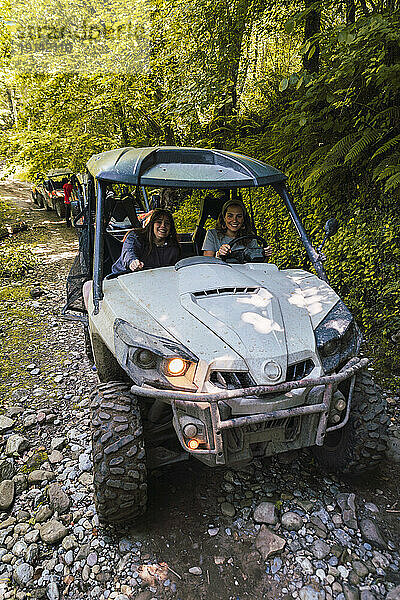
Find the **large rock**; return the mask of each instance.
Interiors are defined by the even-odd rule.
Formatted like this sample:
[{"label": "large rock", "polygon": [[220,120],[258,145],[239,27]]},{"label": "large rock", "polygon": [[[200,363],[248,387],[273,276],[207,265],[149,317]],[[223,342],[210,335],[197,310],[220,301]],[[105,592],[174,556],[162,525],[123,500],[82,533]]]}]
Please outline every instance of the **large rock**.
[{"label": "large rock", "polygon": [[53,450],[49,456],[48,459],[51,464],[56,464],[60,463],[63,459],[63,456],[61,452],[57,450]]},{"label": "large rock", "polygon": [[22,454],[30,445],[28,440],[24,437],[18,434],[12,434],[7,440],[5,452],[6,452],[7,456],[12,456],[15,454]]},{"label": "large rock", "polygon": [[49,600],[59,600],[59,590],[56,582],[53,581],[48,584],[46,590],[46,595],[48,599]]},{"label": "large rock", "polygon": [[76,538],[72,533],[71,535],[67,535],[63,540],[62,543],[62,547],[67,551],[71,550],[80,546]]},{"label": "large rock", "polygon": [[32,566],[27,563],[22,563],[17,566],[14,571],[13,576],[14,581],[21,587],[25,587],[29,585],[33,580],[34,570]]},{"label": "large rock", "polygon": [[365,540],[375,546],[383,549],[387,549],[387,544],[380,531],[379,527],[370,519],[365,518],[360,520],[360,528],[362,536]]},{"label": "large rock", "polygon": [[27,489],[28,485],[27,481],[27,477],[25,474],[21,473],[16,473],[18,474],[14,475],[13,480],[15,484],[15,494],[18,495]]},{"label": "large rock", "polygon": [[60,485],[56,483],[48,485],[47,491],[49,503],[53,510],[61,514],[68,512],[70,505],[70,499]]},{"label": "large rock", "polygon": [[49,505],[45,504],[40,507],[35,515],[35,519],[37,523],[42,523],[50,519],[53,515],[53,511],[50,507]]},{"label": "large rock", "polygon": [[278,521],[278,516],[276,507],[274,503],[270,502],[261,502],[254,511],[254,520],[259,523],[263,523],[271,525],[275,525]]},{"label": "large rock", "polygon": [[315,532],[318,536],[323,538],[326,539],[327,537],[327,531],[328,531],[326,526],[322,521],[320,517],[315,513],[311,513],[309,525]]},{"label": "large rock", "polygon": [[40,469],[39,469],[32,471],[28,476],[28,483],[32,485],[32,484],[36,484],[41,483],[44,481],[50,481],[54,479],[55,478],[55,474],[51,471],[44,470]]},{"label": "large rock", "polygon": [[286,541],[282,538],[277,535],[269,529],[266,525],[262,525],[256,539],[255,545],[263,560],[267,560],[271,556],[278,553],[285,547]]},{"label": "large rock", "polygon": [[322,560],[324,558],[329,554],[330,550],[330,546],[324,541],[320,539],[316,539],[313,543],[311,547],[311,551],[316,559]]},{"label": "large rock", "polygon": [[0,415],[0,433],[2,433],[7,430],[12,428],[14,424],[14,421],[10,418],[6,416],[2,415]]},{"label": "large rock", "polygon": [[[361,590],[360,600],[376,600],[376,597],[374,593],[369,589],[363,589],[365,590]],[[400,595],[398,599],[395,600],[399,600],[400,599]]]},{"label": "large rock", "polygon": [[288,511],[282,515],[281,520],[282,526],[289,531],[299,531],[303,525],[303,521],[301,516],[294,512]]},{"label": "large rock", "polygon": [[299,591],[299,596],[300,600],[324,600],[325,598],[325,594],[324,590],[318,590],[313,587],[309,586],[303,586]]},{"label": "large rock", "polygon": [[16,524],[16,518],[11,516],[6,519],[2,521],[0,521],[0,531],[9,527]]},{"label": "large rock", "polygon": [[6,459],[1,459],[0,462],[0,481],[2,481],[6,479],[12,479],[15,473],[14,461],[11,457]]},{"label": "large rock", "polygon": [[388,458],[394,462],[400,463],[400,427],[392,425],[389,430],[388,442],[387,453]]},{"label": "large rock", "polygon": [[342,518],[345,525],[352,529],[357,530],[358,528],[357,520],[356,516],[355,499],[355,493],[342,493],[337,495],[337,501],[340,507],[342,512]]},{"label": "large rock", "polygon": [[400,600],[400,586],[397,586],[388,593],[386,597],[386,600]]},{"label": "large rock", "polygon": [[14,499],[15,487],[13,480],[5,480],[0,483],[0,511],[7,510],[12,504]]},{"label": "large rock", "polygon": [[59,543],[67,534],[68,532],[67,528],[61,523],[54,519],[47,522],[41,526],[40,533],[41,539],[46,543],[51,545]]},{"label": "large rock", "polygon": [[54,450],[62,450],[65,446],[67,443],[67,438],[63,437],[56,437],[52,439],[51,444],[51,449]]},{"label": "large rock", "polygon": [[355,587],[346,583],[343,583],[343,589],[344,595],[346,600],[360,600],[360,594],[359,589]]}]

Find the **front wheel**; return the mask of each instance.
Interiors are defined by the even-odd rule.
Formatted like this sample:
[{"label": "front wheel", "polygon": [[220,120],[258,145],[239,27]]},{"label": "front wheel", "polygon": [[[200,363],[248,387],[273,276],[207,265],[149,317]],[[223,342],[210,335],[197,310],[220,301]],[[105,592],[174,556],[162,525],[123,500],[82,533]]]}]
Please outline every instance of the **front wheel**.
[{"label": "front wheel", "polygon": [[142,421],[137,399],[129,390],[129,385],[116,381],[98,385],[91,404],[92,414],[92,440],[94,472],[95,503],[100,522],[107,523],[124,523],[138,518],[146,511],[147,497],[147,471]]},{"label": "front wheel", "polygon": [[386,413],[386,403],[376,387],[372,378],[367,371],[362,371],[357,374],[351,402],[349,419],[345,426],[326,435],[323,446],[316,446],[312,448],[313,454],[320,464],[329,470],[344,474],[360,474],[374,470],[384,459],[387,444],[388,420]]}]

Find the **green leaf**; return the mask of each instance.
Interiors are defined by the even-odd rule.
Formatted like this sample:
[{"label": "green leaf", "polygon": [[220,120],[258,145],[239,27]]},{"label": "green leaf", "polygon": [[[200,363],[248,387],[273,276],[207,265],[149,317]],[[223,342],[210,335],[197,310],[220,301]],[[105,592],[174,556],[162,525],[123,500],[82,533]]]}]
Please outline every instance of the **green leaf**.
[{"label": "green leaf", "polygon": [[286,33],[290,34],[293,32],[294,26],[294,20],[291,18],[284,23],[284,28],[286,32]]},{"label": "green leaf", "polygon": [[280,82],[279,87],[279,91],[281,92],[285,91],[288,87],[289,81],[287,78],[285,78]]},{"label": "green leaf", "polygon": [[316,51],[316,45],[313,45],[310,50],[307,57],[309,59],[313,56]]}]

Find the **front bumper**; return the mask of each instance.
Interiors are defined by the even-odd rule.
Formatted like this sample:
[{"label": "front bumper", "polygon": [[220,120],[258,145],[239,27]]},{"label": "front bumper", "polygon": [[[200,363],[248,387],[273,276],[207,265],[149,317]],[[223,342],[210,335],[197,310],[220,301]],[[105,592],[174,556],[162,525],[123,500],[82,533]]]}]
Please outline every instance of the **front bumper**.
[{"label": "front bumper", "polygon": [[[322,447],[326,433],[344,426],[349,418],[351,399],[356,373],[365,368],[369,363],[369,359],[365,358],[361,359],[356,357],[350,360],[338,373],[317,378],[306,378],[301,380],[269,386],[262,385],[239,389],[227,390],[215,393],[196,393],[154,389],[133,385],[130,390],[134,395],[165,402],[172,406],[175,421],[177,422],[177,408],[198,408],[199,404],[205,409],[209,409],[211,420],[213,444],[213,448],[191,450],[187,447],[181,430],[177,427],[177,434],[180,442],[187,451],[197,455],[202,454],[215,455],[216,464],[225,464],[222,434],[224,430],[243,427],[280,419],[319,414],[319,420],[314,443]],[[322,402],[290,408],[273,410],[268,412],[236,417],[229,419],[222,419],[218,403],[231,398],[253,397],[259,399],[266,395],[284,393],[297,389],[310,390],[317,387],[323,389]],[[327,423],[332,396],[339,383],[351,379],[345,416],[340,424],[327,428]]]}]

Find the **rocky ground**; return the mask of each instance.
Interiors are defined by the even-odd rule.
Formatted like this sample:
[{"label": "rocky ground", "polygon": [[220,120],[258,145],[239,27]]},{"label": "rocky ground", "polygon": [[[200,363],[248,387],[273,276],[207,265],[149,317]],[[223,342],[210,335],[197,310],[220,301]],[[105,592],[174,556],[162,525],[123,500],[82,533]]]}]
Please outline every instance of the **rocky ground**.
[{"label": "rocky ground", "polygon": [[[264,464],[258,462],[244,471],[221,470],[211,471],[197,462],[181,463],[151,474],[149,510],[140,523],[120,529],[100,527],[93,502],[88,398],[97,381],[95,372],[85,355],[82,331],[75,324],[63,320],[60,313],[64,298],[64,280],[77,245],[74,233],[65,229],[61,221],[27,203],[27,186],[3,183],[0,193],[14,199],[25,212],[30,228],[28,237],[40,230],[43,241],[36,248],[41,264],[21,282],[0,281],[0,334],[2,341],[1,359],[3,408],[0,417],[0,598],[47,598],[141,600],[243,600],[247,598],[318,600],[400,600],[400,502],[398,494],[399,471],[398,432],[398,398],[395,387],[386,393],[392,418],[391,457],[377,474],[360,480],[341,480],[320,472],[307,452],[283,455]],[[12,328],[18,328],[18,340],[11,339]],[[15,369],[8,370],[11,356]]]}]

